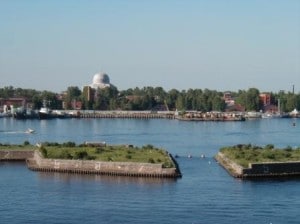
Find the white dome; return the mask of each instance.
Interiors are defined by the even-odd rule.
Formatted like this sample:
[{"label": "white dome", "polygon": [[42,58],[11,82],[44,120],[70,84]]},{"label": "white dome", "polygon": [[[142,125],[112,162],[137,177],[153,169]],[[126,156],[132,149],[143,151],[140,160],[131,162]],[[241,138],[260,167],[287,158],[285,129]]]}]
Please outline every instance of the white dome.
[{"label": "white dome", "polygon": [[92,82],[91,87],[95,89],[99,88],[102,89],[108,87],[110,87],[111,86],[109,77],[106,73],[102,73],[102,72],[100,73],[96,73],[93,78],[93,84]]},{"label": "white dome", "polygon": [[110,84],[110,80],[108,75],[104,73],[98,73],[94,75],[93,80],[93,84]]}]

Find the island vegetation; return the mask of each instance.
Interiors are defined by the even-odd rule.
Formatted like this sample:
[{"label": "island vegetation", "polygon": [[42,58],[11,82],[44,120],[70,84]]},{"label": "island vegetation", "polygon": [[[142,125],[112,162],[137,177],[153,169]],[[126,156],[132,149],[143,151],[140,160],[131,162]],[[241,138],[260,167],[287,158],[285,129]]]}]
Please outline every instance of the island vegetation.
[{"label": "island vegetation", "polygon": [[6,144],[0,143],[0,150],[33,150],[37,149],[40,151],[44,158],[53,159],[85,160],[109,161],[116,162],[131,162],[146,163],[161,164],[165,168],[174,168],[175,165],[168,152],[163,149],[157,148],[150,144],[145,145],[141,147],[135,147],[131,145],[93,145],[81,144],[77,145],[73,142],[58,143],[54,142],[46,142],[36,145],[31,145],[27,140],[22,144]]},{"label": "island vegetation", "polygon": [[221,148],[220,151],[224,156],[241,166],[247,168],[250,163],[273,162],[285,162],[300,161],[300,147],[293,149],[292,147],[288,146],[282,149],[275,148],[273,144],[269,144],[263,147],[249,144],[238,144],[238,145],[226,147]]},{"label": "island vegetation", "polygon": [[23,141],[25,142],[22,144],[14,144],[4,143],[0,143],[0,150],[32,150],[34,146],[29,143],[31,142],[27,141]]},{"label": "island vegetation", "polygon": [[162,149],[157,148],[149,144],[142,147],[134,147],[130,145],[91,145],[83,144],[77,145],[73,142],[67,142],[62,144],[45,142],[46,143],[42,143],[39,149],[42,154],[44,158],[55,159],[87,160],[107,161],[118,162],[130,162],[149,163],[153,163],[162,164],[164,168],[171,168],[176,167],[169,155],[167,151]]}]

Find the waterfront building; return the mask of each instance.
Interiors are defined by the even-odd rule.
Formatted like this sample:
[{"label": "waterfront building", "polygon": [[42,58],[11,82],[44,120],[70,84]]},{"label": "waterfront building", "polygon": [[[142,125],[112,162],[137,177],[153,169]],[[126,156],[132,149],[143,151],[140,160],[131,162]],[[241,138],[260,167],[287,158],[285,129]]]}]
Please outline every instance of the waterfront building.
[{"label": "waterfront building", "polygon": [[224,100],[227,106],[232,106],[236,103],[235,102],[232,96],[231,92],[227,91],[229,92],[224,92],[223,96],[223,100]]},{"label": "waterfront building", "polygon": [[262,93],[259,95],[260,101],[261,101],[263,106],[267,106],[271,105],[271,94],[267,93]]},{"label": "waterfront building", "polygon": [[86,108],[90,108],[93,102],[95,102],[99,96],[99,90],[105,89],[108,88],[117,88],[112,84],[110,83],[110,79],[108,75],[107,74],[103,72],[99,72],[94,75],[92,80],[92,84],[88,85],[83,87],[83,93],[85,101],[86,102],[85,105]]}]

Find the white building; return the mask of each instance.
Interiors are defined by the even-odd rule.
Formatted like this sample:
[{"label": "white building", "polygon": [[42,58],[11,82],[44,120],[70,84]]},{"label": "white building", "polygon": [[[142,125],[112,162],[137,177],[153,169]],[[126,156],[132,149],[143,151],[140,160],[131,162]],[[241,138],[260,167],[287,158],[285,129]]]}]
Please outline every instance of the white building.
[{"label": "white building", "polygon": [[93,77],[93,82],[90,86],[91,88],[96,89],[100,88],[101,89],[109,87],[113,86],[112,85],[111,83],[110,85],[110,80],[108,75],[106,73],[100,72],[102,73],[96,73]]}]

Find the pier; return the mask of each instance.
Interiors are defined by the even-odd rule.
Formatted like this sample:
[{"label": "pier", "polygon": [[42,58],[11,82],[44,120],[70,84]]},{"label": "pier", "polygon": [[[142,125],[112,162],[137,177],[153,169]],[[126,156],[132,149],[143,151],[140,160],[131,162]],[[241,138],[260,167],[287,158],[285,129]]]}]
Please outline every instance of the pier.
[{"label": "pier", "polygon": [[76,117],[81,118],[115,118],[134,119],[174,119],[175,117],[174,112],[168,112],[148,111],[78,111]]}]

